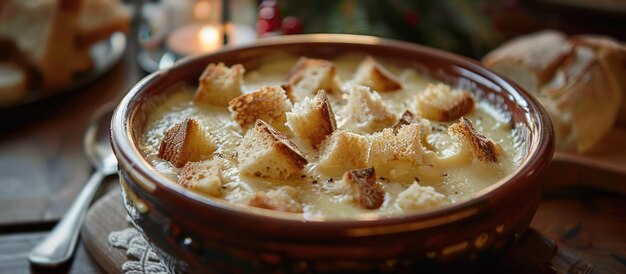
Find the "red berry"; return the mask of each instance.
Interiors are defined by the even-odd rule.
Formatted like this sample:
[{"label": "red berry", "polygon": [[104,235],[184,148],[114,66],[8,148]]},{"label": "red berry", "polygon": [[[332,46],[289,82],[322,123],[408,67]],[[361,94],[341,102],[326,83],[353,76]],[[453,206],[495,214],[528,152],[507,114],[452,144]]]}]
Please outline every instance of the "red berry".
[{"label": "red berry", "polygon": [[268,24],[268,31],[274,31],[279,29],[281,20],[280,15],[276,13],[276,12],[273,8],[269,7],[264,7],[259,10],[259,21],[266,21]]},{"label": "red berry", "polygon": [[267,21],[267,31],[269,32],[278,30],[280,28],[281,20],[281,16],[279,7],[277,1],[264,1],[260,4],[259,8],[258,21]]},{"label": "red berry", "polygon": [[257,26],[257,34],[258,36],[262,36],[268,32],[269,30],[269,23],[265,20],[258,20],[257,23],[256,28]]},{"label": "red berry", "polygon": [[293,16],[287,16],[282,20],[281,31],[285,34],[289,35],[290,34],[298,34],[302,33],[302,25],[300,21],[300,20]]}]

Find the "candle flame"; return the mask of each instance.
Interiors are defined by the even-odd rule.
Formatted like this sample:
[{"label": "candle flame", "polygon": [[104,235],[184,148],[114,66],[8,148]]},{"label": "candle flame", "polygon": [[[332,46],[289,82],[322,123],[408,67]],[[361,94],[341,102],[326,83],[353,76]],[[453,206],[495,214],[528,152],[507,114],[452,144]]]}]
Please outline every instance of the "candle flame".
[{"label": "candle flame", "polygon": [[199,40],[202,51],[206,52],[218,50],[221,46],[221,40],[220,32],[218,28],[214,26],[204,26],[200,29],[199,36]]}]

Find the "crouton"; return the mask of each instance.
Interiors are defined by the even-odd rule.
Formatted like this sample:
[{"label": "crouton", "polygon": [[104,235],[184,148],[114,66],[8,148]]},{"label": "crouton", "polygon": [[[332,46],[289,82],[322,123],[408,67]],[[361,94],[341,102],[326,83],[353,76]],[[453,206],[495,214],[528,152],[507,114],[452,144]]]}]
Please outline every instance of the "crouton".
[{"label": "crouton", "polygon": [[287,126],[293,131],[295,135],[312,146],[313,148],[317,149],[319,144],[336,129],[336,123],[334,114],[326,93],[324,90],[320,90],[316,96],[311,100],[307,97],[301,102],[295,104],[291,111],[286,113]]},{"label": "crouton", "polygon": [[316,166],[319,171],[326,173],[332,176],[338,176],[351,169],[363,168],[366,167],[368,154],[368,149],[369,145],[366,137],[341,130],[337,130],[324,141],[320,147],[320,156]]},{"label": "crouton", "polygon": [[350,88],[346,105],[344,110],[347,114],[345,129],[359,133],[372,133],[388,127],[394,124],[396,120],[396,115],[388,110],[377,91],[371,92],[369,87],[359,85],[355,85]]},{"label": "crouton", "polygon": [[296,64],[292,67],[287,76],[287,82],[282,86],[285,90],[288,97],[294,102],[300,101],[307,97],[315,95],[318,91],[322,89],[329,93],[333,93],[339,90],[339,81],[336,73],[336,69],[333,63],[329,61],[321,59],[313,59],[301,57]]},{"label": "crouton", "polygon": [[441,176],[435,161],[436,155],[431,151],[426,150],[421,143],[421,128],[420,124],[411,124],[400,127],[395,135],[392,128],[388,128],[380,132],[367,136],[370,143],[370,149],[367,166],[374,166],[379,174],[394,181],[404,182],[412,181],[416,176],[437,179]]},{"label": "crouton", "polygon": [[420,129],[421,137],[423,138],[430,133],[431,129],[431,125],[429,120],[421,118],[421,117],[408,110],[406,110],[398,120],[391,128],[393,129],[393,134],[397,134],[398,131],[402,126],[416,123],[420,125]]},{"label": "crouton", "polygon": [[238,160],[241,173],[258,177],[278,179],[287,179],[291,174],[304,168],[307,163],[307,161],[295,144],[285,137],[284,135],[273,128],[267,123],[261,120],[257,120],[254,128],[250,129],[243,138],[238,150],[237,160]]},{"label": "crouton", "polygon": [[431,186],[421,186],[416,183],[414,183],[399,194],[396,201],[396,205],[400,208],[406,211],[414,211],[426,209],[431,208],[435,206],[442,205],[445,201],[445,196],[437,191]]},{"label": "crouton", "polygon": [[349,185],[352,191],[355,200],[362,208],[369,209],[375,209],[380,208],[384,201],[385,193],[377,183],[376,178],[375,169],[372,167],[368,168],[356,170],[351,170],[345,173],[342,180]]},{"label": "crouton", "polygon": [[438,121],[447,122],[455,120],[471,111],[474,107],[474,99],[471,93],[467,91],[458,89],[451,89],[447,84],[436,84],[438,85],[429,84],[423,92],[417,94],[416,99],[416,105],[418,113],[422,116],[428,119]]},{"label": "crouton", "polygon": [[213,157],[212,159],[199,162],[187,162],[181,171],[177,181],[178,184],[183,186],[212,196],[217,197],[221,194],[221,188],[223,181],[222,173],[224,166],[224,162],[225,160],[219,157]]},{"label": "crouton", "polygon": [[369,136],[370,146],[370,152],[368,161],[368,165],[372,165],[376,167],[383,165],[392,160],[405,160],[416,166],[430,164],[430,158],[424,156],[427,152],[421,143],[420,128],[420,124],[409,124],[401,127],[397,130],[397,134],[394,134],[394,130],[390,128],[385,129],[382,131]]},{"label": "crouton", "polygon": [[393,129],[395,135],[400,127],[414,123],[418,123],[420,121],[419,116],[415,114],[408,110],[406,110],[398,120],[391,128]]},{"label": "crouton", "polygon": [[460,117],[460,122],[451,125],[448,129],[449,134],[455,138],[459,143],[462,149],[469,151],[472,155],[472,156],[481,161],[486,162],[496,162],[497,158],[500,153],[500,147],[492,140],[479,133],[473,126],[470,120],[464,117]]},{"label": "crouton", "polygon": [[199,85],[196,91],[193,99],[195,103],[204,104],[208,104],[218,106],[227,106],[229,101],[243,93],[243,77],[245,70],[243,66],[239,64],[234,65],[230,68],[226,67],[223,63],[216,64],[210,63],[199,78]]},{"label": "crouton", "polygon": [[254,124],[257,119],[263,120],[274,127],[281,129],[285,129],[286,116],[284,114],[292,108],[292,104],[287,97],[283,89],[276,86],[265,86],[260,89],[252,93],[240,95],[229,102],[229,110],[233,119],[240,125],[242,129],[246,130]]},{"label": "crouton", "polygon": [[166,131],[159,148],[158,156],[162,159],[169,161],[174,166],[178,168],[182,167],[188,162],[195,162],[205,160],[211,157],[217,147],[213,138],[207,133],[202,125],[195,119],[188,118],[182,122],[177,124]]},{"label": "crouton", "polygon": [[256,193],[254,197],[249,201],[248,205],[250,206],[280,211],[287,212],[297,213],[302,212],[302,205],[296,198],[297,193],[297,189],[293,187],[289,186],[283,186],[276,189],[270,190],[266,192],[261,191]]},{"label": "crouton", "polygon": [[379,92],[390,92],[398,90],[402,88],[399,80],[373,58],[371,56],[367,56],[360,64],[352,80],[353,83],[367,86]]}]

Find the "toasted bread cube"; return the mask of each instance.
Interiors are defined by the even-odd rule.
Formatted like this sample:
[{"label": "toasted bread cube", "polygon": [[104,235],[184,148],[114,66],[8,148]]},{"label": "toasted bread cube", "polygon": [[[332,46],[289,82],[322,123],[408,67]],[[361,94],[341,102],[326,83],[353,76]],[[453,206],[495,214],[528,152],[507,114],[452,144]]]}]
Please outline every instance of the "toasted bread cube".
[{"label": "toasted bread cube", "polygon": [[213,153],[217,148],[214,139],[205,130],[203,126],[195,119],[188,118],[182,122],[177,124],[166,131],[159,148],[158,156],[162,159],[169,161],[174,166],[178,168],[182,167],[188,162],[195,162],[205,160],[211,157]]},{"label": "toasted bread cube", "polygon": [[334,176],[339,176],[345,172],[352,169],[365,168],[367,165],[368,150],[369,144],[366,137],[356,134],[341,130],[337,130],[324,141],[320,147],[320,156],[316,166],[322,172]]},{"label": "toasted bread cube", "polygon": [[437,164],[434,152],[425,149],[421,143],[421,132],[419,124],[410,124],[401,127],[395,135],[392,128],[388,128],[367,137],[370,142],[370,152],[368,158],[368,166],[374,166],[380,175],[393,181],[402,182],[408,182],[413,181],[415,177],[436,179],[440,179],[442,175]]},{"label": "toasted bread cube", "polygon": [[370,152],[368,161],[368,165],[378,168],[393,160],[402,160],[407,161],[416,166],[430,164],[430,157],[425,156],[426,152],[421,143],[420,124],[410,124],[401,127],[397,130],[397,134],[394,134],[394,130],[390,128],[385,129],[382,131],[369,136],[370,144]]},{"label": "toasted bread cube", "polygon": [[288,80],[283,86],[288,96],[293,102],[297,102],[314,95],[320,90],[324,90],[329,93],[333,93],[339,90],[339,81],[336,73],[336,69],[333,63],[329,61],[321,59],[314,59],[301,57],[288,73]]},{"label": "toasted bread cube", "polygon": [[345,129],[355,132],[362,133],[372,133],[391,126],[396,122],[396,115],[388,110],[377,91],[371,92],[369,87],[358,85],[354,85],[349,90],[347,102],[344,110],[348,115],[346,120]]},{"label": "toasted bread cube", "polygon": [[402,115],[398,121],[391,127],[396,135],[398,131],[403,125],[415,124],[415,123],[420,125],[420,130],[422,141],[431,131],[431,124],[429,120],[423,118],[418,115],[413,113],[410,111],[406,110]]},{"label": "toasted bread cube", "polygon": [[351,170],[345,173],[343,177],[343,181],[350,186],[355,201],[364,209],[377,209],[383,204],[385,197],[385,193],[377,183],[375,169],[371,167],[369,168],[355,170]]},{"label": "toasted bread cube", "polygon": [[325,140],[327,136],[331,134],[336,128],[335,116],[326,93],[324,90],[320,90],[316,96],[312,100],[308,97],[299,103],[295,104],[291,111],[286,113],[287,126],[292,130],[296,136],[309,144],[314,148],[317,149],[320,143]]},{"label": "toasted bread cube", "polygon": [[496,162],[499,154],[501,153],[500,147],[492,140],[479,133],[473,126],[470,120],[464,117],[461,117],[459,122],[452,125],[448,128],[449,134],[455,138],[459,143],[462,149],[470,152],[473,157],[483,162]]},{"label": "toasted bread cube", "polygon": [[399,194],[395,204],[400,208],[406,211],[417,211],[431,208],[435,206],[442,205],[445,201],[445,196],[437,191],[431,186],[421,186],[416,183],[414,183]]},{"label": "toasted bread cube", "polygon": [[471,93],[467,91],[458,89],[451,89],[447,84],[436,84],[438,85],[429,84],[425,91],[417,94],[416,99],[416,105],[418,113],[422,116],[428,119],[438,121],[447,122],[455,120],[471,111],[474,107],[474,99]]},{"label": "toasted bread cube", "polygon": [[373,58],[371,56],[367,56],[360,64],[352,80],[353,83],[367,86],[379,92],[392,92],[401,89],[402,87],[399,80]]},{"label": "toasted bread cube", "polygon": [[215,64],[211,63],[205,69],[199,79],[199,85],[196,91],[193,99],[195,103],[204,104],[208,104],[218,106],[227,106],[229,101],[243,93],[243,77],[245,70],[241,64],[236,64],[229,68],[222,63]]},{"label": "toasted bread cube", "polygon": [[279,129],[284,129],[286,120],[285,113],[292,108],[292,104],[287,97],[284,90],[280,87],[274,86],[265,86],[257,91],[239,96],[233,99],[229,103],[229,109],[234,120],[245,130],[252,126],[258,118]]},{"label": "toasted bread cube", "polygon": [[238,149],[238,160],[241,173],[258,177],[278,179],[285,179],[297,171],[302,170],[307,163],[307,161],[295,144],[282,134],[273,128],[267,123],[261,120],[257,120],[254,128],[250,129],[245,135]]},{"label": "toasted bread cube", "polygon": [[187,162],[182,169],[177,181],[178,184],[191,189],[216,197],[221,196],[221,188],[223,181],[222,173],[224,166],[224,162],[225,160],[219,157],[213,157],[212,159],[199,162]]},{"label": "toasted bread cube", "polygon": [[298,213],[302,212],[302,204],[298,201],[297,196],[297,189],[293,187],[289,186],[282,186],[278,188],[270,190],[266,192],[261,191],[256,193],[254,197],[249,201],[249,206],[274,210],[286,212]]}]

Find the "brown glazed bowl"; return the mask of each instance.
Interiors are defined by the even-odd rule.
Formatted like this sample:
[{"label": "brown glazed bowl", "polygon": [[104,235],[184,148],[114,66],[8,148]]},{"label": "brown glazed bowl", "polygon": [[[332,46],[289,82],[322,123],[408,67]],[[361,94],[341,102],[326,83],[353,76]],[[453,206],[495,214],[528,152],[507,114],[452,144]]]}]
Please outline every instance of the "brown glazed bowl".
[{"label": "brown glazed bowl", "polygon": [[[111,127],[111,142],[119,163],[119,172],[125,206],[134,224],[144,235],[172,272],[209,273],[279,273],[360,272],[481,271],[493,264],[510,248],[527,228],[536,210],[540,197],[539,177],[551,160],[554,148],[553,130],[546,111],[522,89],[469,59],[445,52],[413,44],[364,36],[324,34],[316,34],[263,39],[252,45],[187,59],[168,70],[155,72],[137,83],[116,108]],[[481,98],[510,113],[511,124],[522,128],[526,157],[514,173],[491,186],[476,193],[467,200],[425,213],[368,220],[306,221],[286,214],[268,213],[264,210],[230,206],[227,202],[202,196],[186,189],[158,173],[142,156],[137,147],[149,113],[171,86],[184,82],[196,85],[200,74],[210,62],[223,62],[227,65],[242,63],[249,72],[259,66],[260,59],[273,51],[309,57],[330,58],[338,54],[356,52],[415,66],[420,71],[449,84],[467,87]]]}]

